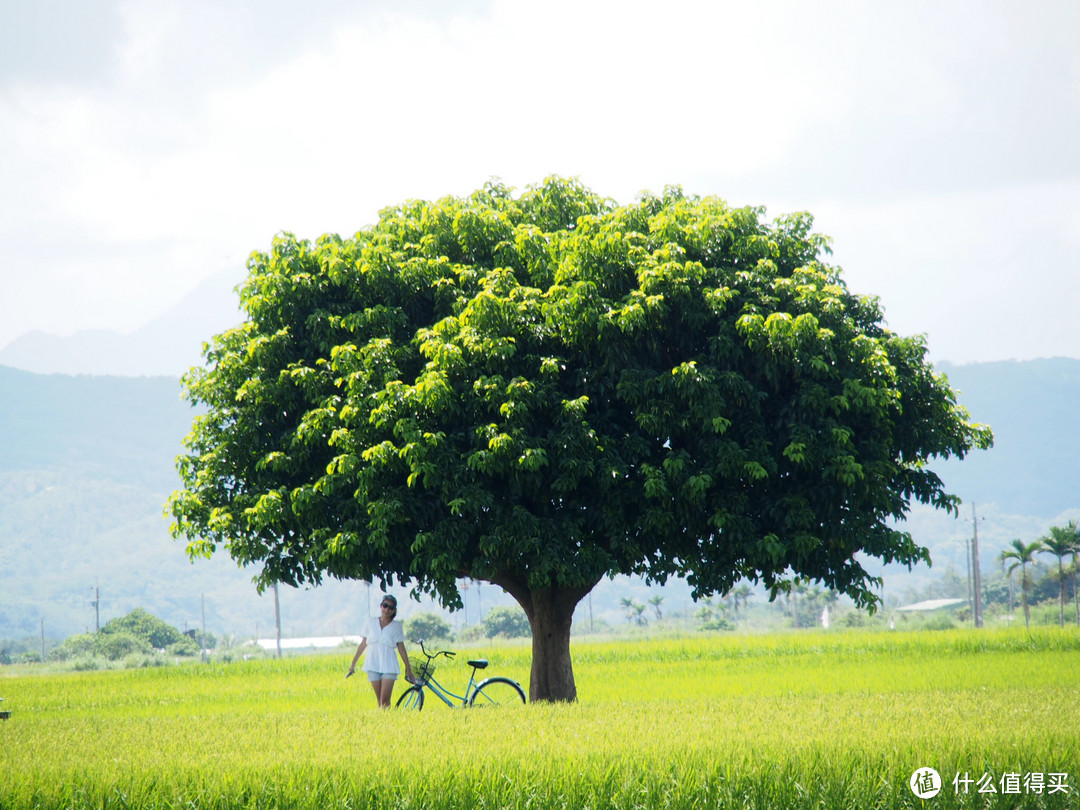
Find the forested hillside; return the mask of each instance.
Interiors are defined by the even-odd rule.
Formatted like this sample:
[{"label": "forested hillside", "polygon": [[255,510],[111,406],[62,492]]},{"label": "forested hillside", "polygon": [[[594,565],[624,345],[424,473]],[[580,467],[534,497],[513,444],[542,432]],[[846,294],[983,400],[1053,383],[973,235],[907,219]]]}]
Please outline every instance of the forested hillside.
[{"label": "forested hillside", "polygon": [[[251,573],[240,571],[227,557],[190,564],[181,543],[171,540],[163,510],[168,495],[177,485],[174,462],[195,413],[181,398],[178,379],[166,377],[110,377],[39,375],[0,366],[0,638],[17,638],[42,632],[54,638],[82,631],[141,606],[183,628],[200,626],[205,605],[207,628],[215,632],[273,635],[273,597],[259,597],[251,584]],[[317,610],[329,617],[329,633],[340,612],[340,633],[357,607],[339,593],[331,602],[329,592],[304,612]],[[283,595],[285,631],[309,632],[307,617],[289,614],[289,597]],[[95,590],[100,589],[100,613],[94,610]]]},{"label": "forested hillside", "polygon": [[38,375],[0,366],[0,469],[6,472],[34,472],[74,469],[85,475],[97,470],[106,478],[118,482],[169,489],[176,477],[172,462],[191,423],[192,408],[181,399],[178,380],[170,377],[114,377]]},{"label": "forested hillside", "polygon": [[[239,571],[226,554],[210,561],[188,562],[182,544],[170,538],[162,507],[178,483],[173,464],[194,413],[181,398],[178,379],[41,375],[0,367],[0,639],[37,635],[44,621],[46,635],[57,637],[94,628],[94,588],[101,588],[101,623],[141,606],[181,628],[199,626],[204,604],[208,631],[271,636],[274,618],[272,595],[256,595],[249,572]],[[970,503],[978,503],[984,569],[998,565],[993,556],[1015,537],[1031,540],[1053,523],[1080,516],[1080,440],[1074,417],[1080,397],[1080,360],[1055,359],[941,367],[976,420],[991,425],[997,441],[993,450],[936,465],[948,488],[966,501],[959,520],[925,509],[914,510],[908,527],[917,541],[931,548],[937,573],[949,565],[963,571],[964,538],[970,535]],[[327,634],[358,630],[367,610],[367,590],[362,584],[331,582],[311,592],[280,591],[285,635]],[[626,580],[602,583],[594,595],[598,614],[636,585]],[[468,594],[485,608],[509,601],[488,587]],[[668,585],[669,607],[685,601],[685,588]],[[887,590],[912,575],[886,570]]]},{"label": "forested hillside", "polygon": [[992,426],[996,445],[989,452],[977,453],[962,462],[948,462],[940,466],[940,473],[953,490],[966,499],[995,505],[1006,513],[1052,517],[1065,510],[1080,508],[1080,433],[1077,429],[1077,415],[1080,411],[1080,360],[1057,358],[1018,362],[996,362],[956,366],[941,363],[938,368],[945,373],[975,420]]}]

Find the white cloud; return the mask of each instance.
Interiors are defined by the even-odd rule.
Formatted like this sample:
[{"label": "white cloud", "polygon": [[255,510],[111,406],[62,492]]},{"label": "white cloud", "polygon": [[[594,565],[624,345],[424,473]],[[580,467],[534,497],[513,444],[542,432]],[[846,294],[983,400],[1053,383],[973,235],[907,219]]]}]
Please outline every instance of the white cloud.
[{"label": "white cloud", "polygon": [[1080,356],[1080,274],[1075,272],[1076,246],[1080,240],[1080,181],[1003,188],[982,192],[957,192],[876,205],[822,204],[815,206],[818,228],[835,238],[835,263],[842,266],[848,286],[855,292],[880,296],[890,327],[902,334],[928,333],[930,354],[934,359],[967,362],[1052,356]]},{"label": "white cloud", "polygon": [[1064,354],[1080,352],[1067,324],[1024,330],[1017,304],[1036,299],[1032,287],[1057,289],[1047,305],[1056,313],[1069,302],[1080,239],[1075,193],[1080,167],[1070,139],[1080,118],[1080,69],[1074,51],[1080,16],[1065,3],[990,8],[974,3],[851,6],[847,3],[551,2],[541,5],[498,0],[481,13],[408,13],[386,5],[330,19],[268,7],[195,1],[123,4],[113,58],[93,81],[63,83],[15,76],[0,97],[0,234],[9,248],[0,313],[0,346],[27,329],[141,324],[201,278],[263,247],[283,228],[311,238],[327,230],[348,233],[374,220],[379,208],[409,197],[467,193],[494,175],[519,188],[552,173],[579,175],[598,192],[623,200],[670,183],[779,211],[809,207],[832,236],[854,287],[881,295],[892,326],[903,332],[928,331],[937,357],[1026,356],[1057,340]]},{"label": "white cloud", "polygon": [[[68,182],[53,190],[74,217],[108,240],[203,238],[223,245],[235,235],[265,242],[277,229],[290,228],[312,236],[327,229],[349,231],[371,219],[379,207],[407,196],[468,191],[493,174],[522,185],[554,172],[585,175],[602,191],[624,197],[702,171],[747,175],[777,160],[809,123],[832,112],[820,93],[786,93],[797,66],[801,82],[819,88],[829,83],[798,48],[765,57],[750,34],[771,20],[747,13],[702,16],[694,6],[673,8],[664,16],[554,6],[539,14],[525,6],[504,3],[492,19],[459,21],[447,28],[412,18],[392,17],[376,25],[345,27],[321,47],[280,65],[255,82],[214,88],[196,105],[181,102],[192,114],[178,148],[159,152],[137,148],[176,115],[159,99],[144,113],[145,96],[124,84],[119,91],[59,106],[46,118],[67,135],[49,147],[74,161]],[[128,20],[132,34],[123,57],[133,86],[159,68],[153,57],[186,20],[173,16]],[[78,126],[64,120],[80,110]]]}]

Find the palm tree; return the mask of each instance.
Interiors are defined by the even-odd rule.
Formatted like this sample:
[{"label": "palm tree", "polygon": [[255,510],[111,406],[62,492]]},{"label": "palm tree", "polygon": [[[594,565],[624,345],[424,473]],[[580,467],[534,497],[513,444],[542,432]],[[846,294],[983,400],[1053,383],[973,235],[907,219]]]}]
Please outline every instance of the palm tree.
[{"label": "palm tree", "polygon": [[664,600],[663,595],[654,595],[647,601],[652,605],[655,612],[657,621],[661,621],[663,617],[660,607]]},{"label": "palm tree", "polygon": [[726,608],[730,608],[732,611],[733,621],[735,626],[738,627],[739,605],[738,601],[731,591],[730,591],[721,597],[721,604]]},{"label": "palm tree", "polygon": [[809,584],[802,579],[796,578],[787,592],[787,599],[791,614],[793,626],[797,628],[801,626],[798,613],[799,601],[799,597],[805,597],[809,590]]},{"label": "palm tree", "polygon": [[703,624],[711,621],[715,612],[711,596],[702,600],[702,605],[697,611],[695,615]]},{"label": "palm tree", "polygon": [[1073,584],[1074,602],[1076,617],[1076,624],[1080,628],[1080,588],[1078,588],[1078,578],[1080,578],[1080,543],[1074,549],[1072,553],[1072,562],[1069,569]]},{"label": "palm tree", "polygon": [[737,626],[740,604],[745,612],[751,592],[749,586],[744,584],[731,590],[729,594],[731,596],[734,613],[735,623]]},{"label": "palm tree", "polygon": [[1072,561],[1070,568],[1073,583],[1074,601],[1076,613],[1076,621],[1079,628],[1080,626],[1080,589],[1078,589],[1078,577],[1080,577],[1080,526],[1075,519],[1068,523],[1066,528],[1072,533],[1073,538]]},{"label": "palm tree", "polygon": [[1026,545],[1020,539],[1013,539],[1012,546],[1001,553],[1001,559],[1004,564],[1011,559],[1012,563],[1008,568],[1011,582],[1011,574],[1017,567],[1021,567],[1021,579],[1022,601],[1025,617],[1025,625],[1028,629],[1030,625],[1030,613],[1028,601],[1028,594],[1032,583],[1026,572],[1027,565],[1035,565],[1035,556],[1043,547],[1039,540]]},{"label": "palm tree", "polygon": [[[1013,602],[1013,597],[1012,576],[1013,568],[1007,569],[1007,578],[1008,586],[1007,590],[1008,596],[1008,608],[1006,616],[1007,627],[1011,627],[1011,618]],[[1008,559],[1006,555],[1007,552],[1003,551],[999,557],[1004,572],[1006,569],[1006,563]],[[969,604],[970,602],[970,587],[969,589]]]},{"label": "palm tree", "polygon": [[628,621],[642,626],[646,621],[643,615],[644,605],[642,605],[632,598],[623,598],[619,601],[625,612]]},{"label": "palm tree", "polygon": [[1076,546],[1076,530],[1069,527],[1060,527],[1054,526],[1049,529],[1049,535],[1041,539],[1040,551],[1052,554],[1058,558],[1059,568],[1058,572],[1059,594],[1059,626],[1064,627],[1064,610],[1067,578],[1063,558],[1074,553]]}]

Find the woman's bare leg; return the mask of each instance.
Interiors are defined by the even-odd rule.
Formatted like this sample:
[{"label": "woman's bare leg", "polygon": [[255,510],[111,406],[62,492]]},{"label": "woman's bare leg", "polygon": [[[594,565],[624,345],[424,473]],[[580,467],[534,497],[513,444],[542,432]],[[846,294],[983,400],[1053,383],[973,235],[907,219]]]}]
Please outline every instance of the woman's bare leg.
[{"label": "woman's bare leg", "polygon": [[394,679],[385,678],[374,683],[379,701],[380,708],[389,708],[391,704],[393,690],[395,683]]}]

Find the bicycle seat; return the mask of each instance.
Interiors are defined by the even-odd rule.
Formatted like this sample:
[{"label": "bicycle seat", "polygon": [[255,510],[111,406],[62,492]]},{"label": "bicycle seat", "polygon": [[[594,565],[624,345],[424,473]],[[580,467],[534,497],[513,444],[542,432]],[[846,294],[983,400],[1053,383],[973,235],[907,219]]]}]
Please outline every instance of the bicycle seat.
[{"label": "bicycle seat", "polygon": [[483,669],[487,667],[489,663],[487,659],[479,659],[477,660],[470,660],[466,663],[471,666],[477,669]]}]

